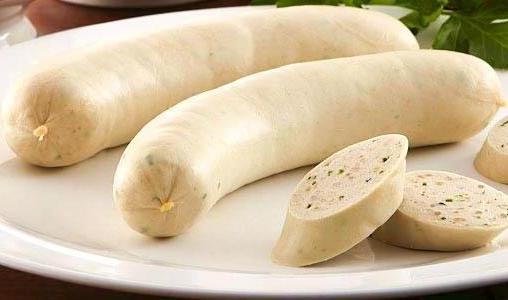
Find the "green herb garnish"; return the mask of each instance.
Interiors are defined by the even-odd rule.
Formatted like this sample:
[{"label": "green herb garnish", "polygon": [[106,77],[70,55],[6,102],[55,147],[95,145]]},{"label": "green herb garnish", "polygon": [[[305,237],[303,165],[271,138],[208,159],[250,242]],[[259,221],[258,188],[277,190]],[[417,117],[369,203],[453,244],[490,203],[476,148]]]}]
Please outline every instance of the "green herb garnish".
[{"label": "green herb garnish", "polygon": [[153,156],[150,154],[145,157],[146,162],[150,165],[153,165],[154,163]]}]

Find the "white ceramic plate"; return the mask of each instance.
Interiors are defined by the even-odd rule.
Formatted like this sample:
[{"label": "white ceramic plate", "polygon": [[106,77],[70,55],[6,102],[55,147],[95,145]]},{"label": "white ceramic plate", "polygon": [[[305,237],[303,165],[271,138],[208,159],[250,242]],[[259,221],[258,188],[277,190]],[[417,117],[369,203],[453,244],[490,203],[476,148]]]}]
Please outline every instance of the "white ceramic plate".
[{"label": "white ceramic plate", "polygon": [[0,0],[0,49],[17,43],[35,38],[36,34],[35,29],[28,19],[23,14],[23,7],[20,5],[5,6],[8,4],[18,3],[20,4],[29,2],[29,0],[14,0],[7,2],[4,0]]},{"label": "white ceramic plate", "polygon": [[[443,253],[405,250],[367,239],[350,251],[325,263],[305,268],[289,268],[277,266],[270,261],[270,250],[277,238],[283,221],[288,195],[308,167],[270,177],[244,187],[223,199],[211,210],[210,214],[186,234],[172,239],[150,239],[131,231],[123,222],[112,204],[111,186],[114,170],[123,148],[108,150],[81,164],[69,168],[46,169],[30,166],[15,158],[2,139],[0,141],[0,263],[18,269],[64,280],[111,288],[156,294],[196,296],[335,296],[352,297],[405,295],[443,291],[508,280],[508,234],[489,247],[473,251],[454,253]],[[30,67],[44,60],[47,56],[56,55],[103,40],[120,37],[125,33],[142,32],[150,28],[170,25],[218,14],[231,14],[260,8],[243,7],[185,12],[132,19],[63,32],[16,45],[0,52],[0,100],[11,85]],[[460,144],[412,150],[408,162],[409,170],[425,168],[452,171],[483,180],[508,193],[508,187],[485,180],[474,171],[472,161],[485,136],[485,132]],[[508,75],[499,72],[506,92]]]}]

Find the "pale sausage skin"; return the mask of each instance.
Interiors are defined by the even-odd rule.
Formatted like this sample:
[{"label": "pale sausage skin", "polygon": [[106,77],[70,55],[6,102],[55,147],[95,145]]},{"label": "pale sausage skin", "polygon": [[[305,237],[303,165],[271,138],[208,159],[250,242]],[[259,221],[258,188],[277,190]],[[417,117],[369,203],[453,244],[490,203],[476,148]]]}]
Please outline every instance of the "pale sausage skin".
[{"label": "pale sausage skin", "polygon": [[508,185],[508,117],[504,117],[491,129],[482,147],[476,156],[474,161],[474,165],[477,171],[484,176],[494,181]]},{"label": "pale sausage skin", "polygon": [[419,49],[414,37],[404,25],[394,18],[381,13],[354,8],[323,6],[302,6],[282,9],[273,9],[205,20],[181,25],[155,33],[99,46],[63,57],[59,57],[40,66],[18,83],[3,107],[3,122],[6,141],[18,156],[29,163],[50,167],[71,165],[90,157],[101,150],[129,142],[144,125],[160,113],[182,100],[199,93],[216,87],[253,73],[296,62],[350,56],[396,50]]},{"label": "pale sausage skin", "polygon": [[211,91],[192,97],[161,114],[145,126],[129,145],[119,163],[114,179],[114,196],[116,204],[126,221],[134,229],[150,236],[173,236],[184,232],[220,198],[246,184],[264,177],[287,170],[319,162],[344,147],[371,137],[388,133],[404,134],[412,147],[461,141],[473,135],[486,126],[501,104],[500,85],[496,72],[484,61],[469,55],[445,51],[423,50],[419,51],[404,51],[296,64],[252,75]]}]

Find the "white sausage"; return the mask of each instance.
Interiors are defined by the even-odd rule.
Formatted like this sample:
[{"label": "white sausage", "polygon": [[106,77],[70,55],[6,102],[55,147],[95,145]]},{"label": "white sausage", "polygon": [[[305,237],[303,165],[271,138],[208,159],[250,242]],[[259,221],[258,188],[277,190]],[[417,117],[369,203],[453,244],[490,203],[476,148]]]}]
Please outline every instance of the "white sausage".
[{"label": "white sausage", "polygon": [[401,204],[403,197],[408,141],[403,135],[391,134],[376,137],[350,146],[334,154],[307,173],[299,183],[291,196],[282,233],[272,252],[272,260],[279,264],[290,266],[304,266],[324,261],[345,252],[366,238],[391,217]]},{"label": "white sausage", "polygon": [[114,179],[114,198],[127,223],[135,230],[153,236],[171,236],[181,234],[223,196],[252,181],[290,169],[319,162],[344,147],[371,137],[388,133],[401,133],[408,137],[411,147],[460,141],[473,135],[486,126],[501,104],[499,80],[495,71],[485,62],[472,56],[448,51],[421,50],[395,52],[296,64],[252,75],[211,91],[192,97],[161,114],[145,126],[129,145],[119,163]]},{"label": "white sausage", "polygon": [[418,45],[412,34],[397,20],[381,13],[353,8],[324,6],[304,6],[266,10],[183,25],[146,36],[117,42],[49,62],[46,67],[37,69],[20,82],[3,109],[3,118],[6,140],[17,155],[28,162],[43,166],[65,166],[81,161],[104,149],[129,142],[142,127],[155,116],[180,101],[197,93],[214,88],[249,74],[290,63],[395,50],[418,49]]}]

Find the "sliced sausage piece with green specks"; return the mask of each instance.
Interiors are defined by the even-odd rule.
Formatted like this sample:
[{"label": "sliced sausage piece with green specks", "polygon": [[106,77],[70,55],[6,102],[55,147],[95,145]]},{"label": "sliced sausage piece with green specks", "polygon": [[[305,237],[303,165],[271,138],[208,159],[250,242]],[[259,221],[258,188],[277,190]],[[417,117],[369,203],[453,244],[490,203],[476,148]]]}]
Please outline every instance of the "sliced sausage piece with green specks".
[{"label": "sliced sausage piece with green specks", "polygon": [[477,155],[474,164],[478,172],[490,179],[500,183],[508,183],[508,117],[505,117],[494,126],[484,143],[483,147]]},{"label": "sliced sausage piece with green specks", "polygon": [[393,215],[402,201],[408,142],[405,136],[395,134],[376,137],[350,146],[336,153],[311,170],[300,182],[291,197],[285,223],[280,238],[272,252],[272,259],[277,263],[290,266],[303,266],[324,261],[343,253],[366,238]]},{"label": "sliced sausage piece with green specks", "polygon": [[386,243],[406,248],[427,250],[446,251],[460,251],[484,246],[508,226],[508,196],[501,192],[479,181],[466,177],[448,172],[423,170],[406,173],[406,180],[403,203],[390,220],[376,231],[373,237]]}]

